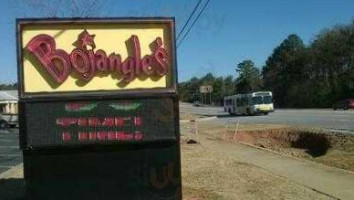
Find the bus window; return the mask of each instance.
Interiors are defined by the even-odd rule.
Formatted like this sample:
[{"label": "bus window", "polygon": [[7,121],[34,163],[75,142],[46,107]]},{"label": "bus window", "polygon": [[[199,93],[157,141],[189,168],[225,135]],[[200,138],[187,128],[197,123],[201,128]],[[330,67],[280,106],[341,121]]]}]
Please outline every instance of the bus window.
[{"label": "bus window", "polygon": [[264,104],[271,104],[273,100],[272,101],[272,96],[264,96],[263,98]]},{"label": "bus window", "polygon": [[247,106],[248,105],[247,98],[248,97],[242,97],[241,102],[242,106]]},{"label": "bus window", "polygon": [[252,97],[252,105],[263,104],[262,96],[255,96],[257,97]]},{"label": "bus window", "polygon": [[226,101],[226,105],[231,105],[231,99],[227,99]]}]

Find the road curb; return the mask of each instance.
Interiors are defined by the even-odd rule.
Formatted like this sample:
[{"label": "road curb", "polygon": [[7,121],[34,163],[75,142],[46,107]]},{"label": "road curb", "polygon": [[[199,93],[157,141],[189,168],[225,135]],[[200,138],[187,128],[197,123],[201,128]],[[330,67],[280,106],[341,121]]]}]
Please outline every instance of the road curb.
[{"label": "road curb", "polygon": [[0,179],[5,179],[12,178],[16,171],[17,172],[18,170],[22,170],[23,166],[23,163],[22,163],[20,164],[19,164],[2,173],[0,175]]}]

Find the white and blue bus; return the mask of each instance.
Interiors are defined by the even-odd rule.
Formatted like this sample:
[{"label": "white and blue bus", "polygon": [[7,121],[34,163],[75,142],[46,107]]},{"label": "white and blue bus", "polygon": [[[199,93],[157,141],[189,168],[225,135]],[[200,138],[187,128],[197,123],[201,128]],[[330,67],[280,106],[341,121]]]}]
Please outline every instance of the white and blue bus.
[{"label": "white and blue bus", "polygon": [[273,112],[274,110],[272,92],[268,91],[258,91],[260,92],[255,92],[247,94],[239,94],[226,97],[224,97],[224,111],[230,113],[230,115],[251,115],[260,114],[262,113],[267,115],[269,112]]}]

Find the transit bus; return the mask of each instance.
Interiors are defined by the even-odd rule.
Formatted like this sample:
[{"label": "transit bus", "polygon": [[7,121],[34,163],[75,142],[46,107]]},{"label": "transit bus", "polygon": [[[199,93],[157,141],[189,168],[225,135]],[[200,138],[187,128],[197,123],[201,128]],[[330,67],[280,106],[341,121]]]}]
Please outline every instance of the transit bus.
[{"label": "transit bus", "polygon": [[268,91],[258,91],[260,92],[255,92],[247,94],[240,94],[224,97],[224,111],[229,113],[231,115],[251,115],[260,114],[262,113],[266,115],[270,112],[274,111],[273,99],[272,92]]}]

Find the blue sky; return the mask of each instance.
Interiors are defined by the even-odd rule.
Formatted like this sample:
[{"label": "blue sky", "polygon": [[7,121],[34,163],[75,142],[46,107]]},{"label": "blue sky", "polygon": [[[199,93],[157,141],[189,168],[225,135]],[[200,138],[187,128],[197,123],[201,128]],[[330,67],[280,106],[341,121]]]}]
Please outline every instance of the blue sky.
[{"label": "blue sky", "polygon": [[[348,24],[354,20],[354,0],[248,0],[240,1],[212,0],[190,33],[177,50],[179,81],[183,81],[195,76],[199,77],[211,72],[217,76],[236,75],[235,65],[245,59],[250,59],[254,61],[257,67],[261,68],[272,51],[278,44],[290,34],[294,33],[299,35],[306,44],[310,43],[320,31],[338,24]],[[176,16],[177,34],[182,27],[197,1],[197,0],[109,0],[103,2],[100,13],[100,17],[149,16]],[[6,0],[2,2],[0,17],[0,83],[9,83],[17,81],[15,25],[15,19],[19,17],[45,17],[39,11],[25,7],[21,1]],[[204,4],[208,0],[203,0]]]}]

